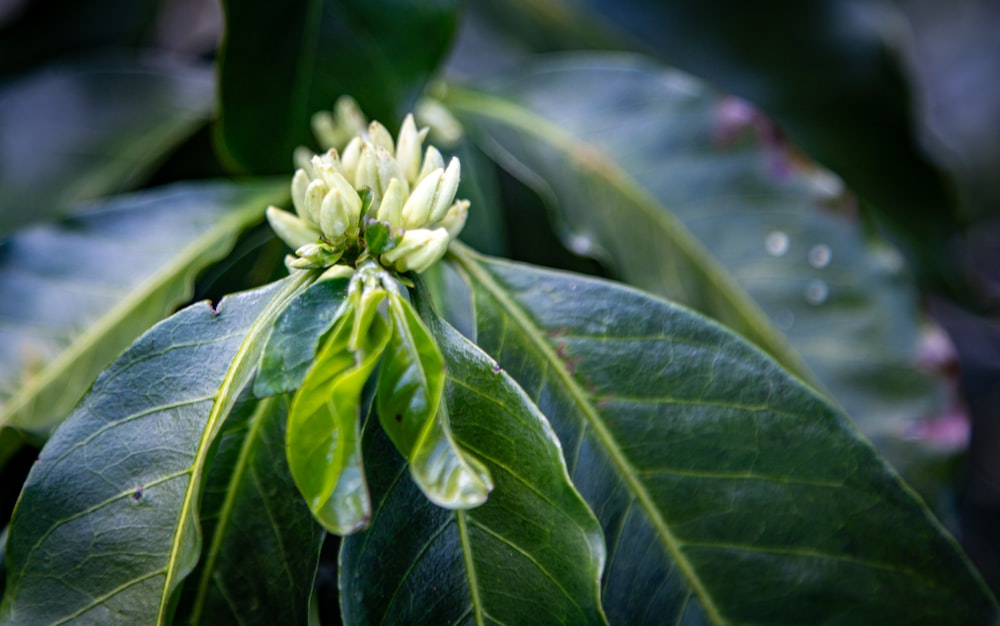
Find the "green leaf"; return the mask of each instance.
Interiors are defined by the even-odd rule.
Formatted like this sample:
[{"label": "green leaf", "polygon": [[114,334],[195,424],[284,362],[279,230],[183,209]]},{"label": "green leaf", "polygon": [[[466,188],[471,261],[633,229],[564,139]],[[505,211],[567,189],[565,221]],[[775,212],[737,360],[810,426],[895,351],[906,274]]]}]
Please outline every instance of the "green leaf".
[{"label": "green leaf", "polygon": [[508,375],[495,369],[495,362],[430,312],[425,305],[418,305],[445,357],[448,378],[443,401],[450,409],[455,442],[483,461],[497,483],[486,504],[471,510],[449,510],[433,505],[406,475],[406,466],[380,428],[370,421],[365,432],[365,463],[376,506],[368,531],[344,539],[340,571],[341,603],[345,624],[598,624],[605,623],[598,600],[599,580],[605,552],[598,525],[569,481],[559,444],[545,419]]},{"label": "green leaf", "polygon": [[397,294],[389,293],[389,312],[393,331],[380,368],[376,401],[380,423],[401,454],[408,459],[411,475],[423,492],[434,504],[447,508],[473,508],[485,502],[493,485],[488,471],[475,459],[464,453],[455,443],[450,430],[447,408],[440,403],[445,382],[443,358],[435,340],[410,303]]},{"label": "green leaf", "polygon": [[398,239],[392,236],[392,228],[389,222],[373,220],[368,223],[365,229],[364,237],[367,250],[373,255],[379,255],[394,249],[398,244]]},{"label": "green leaf", "polygon": [[287,192],[273,183],[235,184],[216,182],[176,185],[113,198],[83,209],[77,216],[54,225],[29,228],[8,239],[0,248],[0,427],[13,427],[45,435],[67,416],[100,371],[134,339],[191,295],[195,273],[228,252],[240,231],[261,220],[264,207]]},{"label": "green leaf", "polygon": [[911,420],[933,412],[942,392],[915,364],[920,319],[917,294],[901,267],[901,258],[884,244],[869,242],[846,203],[839,180],[769,139],[767,122],[739,102],[723,97],[691,78],[632,56],[579,56],[527,67],[497,88],[504,96],[451,89],[449,101],[513,173],[534,186],[553,209],[565,240],[574,250],[602,257],[627,282],[700,310],[742,334],[806,380],[819,382],[871,436],[902,436]]},{"label": "green leaf", "polygon": [[208,68],[186,66],[153,57],[141,61],[102,57],[55,64],[0,86],[0,231],[0,235],[31,222],[44,220],[69,212],[72,206],[135,185],[171,150],[211,116],[215,84]]},{"label": "green leaf", "polygon": [[746,342],[701,316],[626,287],[590,278],[484,259],[456,247],[451,258],[466,280],[474,300],[479,345],[516,379],[551,421],[565,449],[571,477],[602,522],[609,550],[602,602],[612,623],[832,623],[849,616],[850,623],[990,624],[997,614],[995,602],[953,539],[843,416]]},{"label": "green leaf", "polygon": [[323,339],[342,314],[350,279],[319,280],[294,299],[278,318],[265,349],[260,370],[254,384],[254,393],[259,397],[297,390],[308,372]]},{"label": "green leaf", "polygon": [[709,4],[651,3],[640,0],[494,0],[485,24],[513,35],[520,42],[541,50],[619,49],[640,52],[700,77],[723,90],[749,100],[773,117],[800,147],[846,179],[847,184],[891,222],[913,251],[923,254],[929,271],[954,273],[934,278],[954,281],[958,273],[945,257],[959,224],[956,197],[947,178],[929,158],[918,134],[904,57],[895,26],[907,19],[893,6],[827,0],[784,7],[779,17],[751,3],[731,0]]},{"label": "green leaf", "polygon": [[316,522],[295,488],[285,460],[285,425],[289,404],[284,396],[275,396],[259,402],[247,401],[230,416],[220,434],[220,441],[205,488],[201,519],[206,539],[206,548],[199,566],[185,586],[185,597],[178,612],[185,616],[183,623],[198,624],[242,623],[267,621],[284,624],[306,624],[309,599],[325,532]]},{"label": "green leaf", "polygon": [[[429,3],[418,0],[297,0],[279,3],[256,1],[225,2],[227,35],[220,64],[221,113],[217,136],[232,165],[252,173],[286,171],[296,146],[313,144],[309,118],[318,110],[329,110],[338,96],[348,94],[356,97],[366,114],[392,128],[402,121],[447,49],[456,25],[459,0]],[[268,80],[260,80],[262,68],[266,68]]]},{"label": "green leaf", "polygon": [[286,447],[288,464],[296,485],[316,519],[329,531],[341,535],[356,532],[367,525],[371,512],[371,504],[366,485],[360,445],[361,391],[389,341],[392,329],[376,314],[361,338],[357,352],[349,349],[356,318],[362,316],[352,307],[340,320],[316,358],[294,398],[289,412]]},{"label": "green leaf", "polygon": [[262,337],[289,299],[311,276],[303,271],[279,283],[224,299],[216,309],[204,302],[190,306],[152,328],[105,371],[71,417],[50,438],[29,475],[12,521],[7,547],[8,584],[0,614],[2,622],[58,624],[67,622],[164,624],[169,621],[177,587],[196,564],[201,546],[198,512],[203,480],[215,437],[259,361]]}]

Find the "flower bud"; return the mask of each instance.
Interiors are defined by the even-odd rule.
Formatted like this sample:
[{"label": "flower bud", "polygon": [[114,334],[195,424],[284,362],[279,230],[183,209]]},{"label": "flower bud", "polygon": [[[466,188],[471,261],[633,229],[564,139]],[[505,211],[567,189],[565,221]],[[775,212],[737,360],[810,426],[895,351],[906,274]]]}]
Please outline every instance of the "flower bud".
[{"label": "flower bud", "polygon": [[402,272],[413,271],[419,273],[424,271],[445,254],[450,240],[447,232],[443,227],[434,230],[424,229],[416,229],[405,232],[397,246],[380,257],[384,263],[390,264],[398,271]]},{"label": "flower bud", "polygon": [[339,97],[335,104],[334,109],[338,124],[341,127],[351,136],[354,136],[363,133],[368,123],[366,118],[356,101],[351,97],[346,95]]},{"label": "flower bud", "polygon": [[360,158],[363,141],[360,137],[355,136],[346,146],[341,157],[341,161],[345,177],[350,181],[354,181],[357,173],[358,163]]},{"label": "flower bud", "polygon": [[421,166],[421,145],[429,129],[417,130],[412,114],[408,114],[404,120],[399,133],[396,149],[396,157],[403,175],[408,182],[415,183]]},{"label": "flower bud", "polygon": [[433,146],[428,146],[426,151],[421,169],[417,177],[418,182],[437,169],[445,169],[445,164],[443,158],[439,151]]},{"label": "flower bud", "polygon": [[[313,159],[313,165],[319,177],[331,190],[337,190],[348,207],[350,214],[354,216],[353,221],[357,221],[360,216],[361,200],[354,187],[337,168],[338,164],[324,154],[324,158],[317,157]],[[330,152],[335,156],[335,150]]]},{"label": "flower bud", "polygon": [[401,212],[400,221],[393,223],[407,230],[424,227],[428,222],[436,191],[439,186],[444,172],[439,168],[419,182],[403,206]]},{"label": "flower bud", "polygon": [[314,134],[322,146],[330,147],[339,146],[345,135],[344,129],[338,128],[332,113],[327,111],[320,111],[311,116],[311,126]]},{"label": "flower bud", "polygon": [[307,244],[316,242],[320,236],[320,232],[292,213],[271,206],[266,209],[266,217],[274,233],[293,250],[297,249]]},{"label": "flower bud", "polygon": [[428,220],[431,223],[439,221],[444,218],[455,198],[460,180],[460,161],[455,157],[453,157],[444,173],[441,182],[436,191]]},{"label": "flower bud", "polygon": [[325,243],[320,242],[304,244],[296,250],[297,259],[293,260],[290,265],[298,269],[304,269],[323,268],[335,264],[344,251],[336,249]]},{"label": "flower bud", "polygon": [[376,197],[374,201],[378,201],[381,197],[381,190],[378,183],[377,165],[374,145],[368,142],[364,142],[361,147],[354,181],[356,188],[368,187]]},{"label": "flower bud", "polygon": [[418,102],[416,108],[416,116],[421,122],[432,129],[435,140],[446,146],[451,146],[457,144],[465,133],[461,124],[443,104],[437,100],[425,97]]},{"label": "flower bud", "polygon": [[[323,201],[320,213],[320,225],[324,236],[333,243],[338,243],[358,229],[359,212],[355,213],[339,189],[335,188],[329,191]],[[352,189],[351,194],[356,195]]]},{"label": "flower bud", "polygon": [[311,162],[314,154],[310,149],[300,146],[293,151],[293,162],[297,168],[303,169],[309,178],[314,178],[315,174],[312,169]]},{"label": "flower bud", "polygon": [[402,209],[406,195],[402,181],[398,179],[391,180],[378,208],[376,218],[380,221],[387,222],[392,225],[396,225],[401,224]]},{"label": "flower bud", "polygon": [[369,135],[370,141],[374,144],[382,147],[391,154],[395,154],[395,148],[392,136],[386,128],[379,122],[373,121],[369,126]]},{"label": "flower bud", "polygon": [[300,218],[308,221],[308,214],[306,210],[306,203],[305,199],[307,189],[310,183],[310,179],[307,173],[302,169],[298,169],[292,179],[291,188],[292,201],[296,212]]},{"label": "flower bud", "polygon": [[435,226],[446,229],[451,239],[455,239],[464,227],[467,219],[470,202],[467,200],[457,200],[449,209],[444,218],[439,221]]},{"label": "flower bud", "polygon": [[320,221],[319,215],[324,197],[329,192],[329,188],[323,180],[318,179],[310,182],[305,192],[304,203],[305,221],[313,225],[319,225]]},{"label": "flower bud", "polygon": [[329,280],[352,277],[355,271],[354,268],[347,265],[339,264],[330,267],[320,275],[317,281]]}]

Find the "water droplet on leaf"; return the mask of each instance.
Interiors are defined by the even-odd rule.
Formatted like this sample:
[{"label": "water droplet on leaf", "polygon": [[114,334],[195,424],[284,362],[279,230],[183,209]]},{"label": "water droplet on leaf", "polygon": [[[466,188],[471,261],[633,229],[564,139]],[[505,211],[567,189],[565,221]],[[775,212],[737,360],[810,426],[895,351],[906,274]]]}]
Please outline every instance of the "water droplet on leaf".
[{"label": "water droplet on leaf", "polygon": [[808,253],[808,260],[811,265],[816,268],[824,268],[829,264],[832,258],[832,252],[829,246],[825,244],[817,244],[810,249]]},{"label": "water droplet on leaf", "polygon": [[805,297],[807,302],[814,305],[819,305],[826,301],[829,294],[829,289],[827,284],[821,280],[813,280],[806,286]]},{"label": "water droplet on leaf", "polygon": [[773,231],[765,237],[765,248],[768,254],[776,257],[785,255],[789,248],[790,241],[788,235],[781,231]]}]

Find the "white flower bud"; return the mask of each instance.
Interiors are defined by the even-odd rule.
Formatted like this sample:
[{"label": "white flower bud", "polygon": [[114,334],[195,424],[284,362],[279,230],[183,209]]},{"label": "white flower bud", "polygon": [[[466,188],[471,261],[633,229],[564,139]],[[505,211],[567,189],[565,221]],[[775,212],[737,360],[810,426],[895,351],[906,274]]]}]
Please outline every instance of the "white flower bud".
[{"label": "white flower bud", "polygon": [[292,213],[271,206],[266,209],[266,217],[272,229],[278,237],[288,245],[291,249],[295,250],[307,244],[316,242],[320,236],[320,232]]},{"label": "white flower bud", "polygon": [[415,113],[417,118],[432,129],[435,140],[446,146],[451,146],[457,144],[465,133],[461,124],[443,104],[437,100],[425,97],[420,100],[417,104]]},{"label": "white flower bud", "polygon": [[301,219],[309,220],[306,210],[306,205],[305,198],[307,189],[310,183],[310,179],[307,173],[302,169],[298,169],[292,179],[291,188],[292,201],[296,212]]},{"label": "white flower bud", "polygon": [[315,174],[312,169],[311,163],[314,153],[305,147],[299,146],[293,151],[293,161],[296,167],[304,170],[309,178],[314,178]]},{"label": "white flower bud", "polygon": [[[339,188],[333,188],[326,195],[321,206],[320,217],[320,225],[324,236],[333,243],[341,242],[347,235],[356,234],[360,210],[360,201],[358,205],[358,211],[354,212]],[[352,189],[351,194],[356,196]]]},{"label": "white flower bud", "polygon": [[402,208],[400,221],[392,224],[408,230],[425,226],[428,222],[436,191],[439,186],[444,172],[440,169],[434,171],[419,182],[406,201]]},{"label": "white flower bud", "polygon": [[371,190],[375,197],[376,202],[381,198],[381,190],[378,183],[378,166],[376,161],[375,146],[369,142],[365,142],[360,149],[360,154],[355,175],[354,183],[357,188],[367,187]]},{"label": "white flower bud", "polygon": [[445,164],[443,158],[439,151],[433,146],[429,146],[426,150],[422,166],[417,178],[418,182],[437,169],[445,169]]},{"label": "white flower bud", "polygon": [[399,179],[404,186],[404,190],[408,193],[409,187],[402,175],[399,165],[392,152],[387,150],[382,145],[375,145],[375,151],[377,170],[377,178],[379,186],[377,193],[380,196],[385,193],[391,180],[395,179]]},{"label": "white flower bud", "polygon": [[304,203],[305,221],[313,225],[319,225],[320,221],[319,215],[324,197],[329,192],[329,188],[323,180],[318,179],[310,182],[306,190],[304,198]]},{"label": "white flower bud", "polygon": [[333,147],[339,145],[345,134],[344,129],[338,128],[334,117],[332,113],[327,111],[320,111],[311,116],[311,125],[313,132],[321,145],[325,147]]},{"label": "white flower bud", "polygon": [[460,180],[460,162],[456,157],[452,157],[447,169],[444,173],[441,182],[436,191],[433,203],[428,220],[431,223],[439,221],[444,218],[455,198]]},{"label": "white flower bud", "polygon": [[330,267],[320,275],[317,281],[330,280],[342,278],[351,278],[356,270],[348,265],[337,264]]},{"label": "white flower bud", "polygon": [[350,181],[354,181],[357,173],[358,163],[360,158],[363,141],[360,137],[355,136],[347,145],[344,149],[341,161],[345,177]]},{"label": "white flower bud", "polygon": [[468,209],[471,203],[467,200],[457,200],[449,209],[445,217],[434,226],[446,229],[451,239],[455,239],[464,227],[468,216]]},{"label": "white flower bud", "polygon": [[392,136],[386,128],[380,122],[374,121],[369,125],[369,139],[374,144],[383,147],[391,154],[395,154],[395,147]]},{"label": "white flower bud", "polygon": [[345,130],[349,136],[354,136],[363,133],[368,123],[366,118],[356,101],[351,96],[341,96],[336,102],[334,108],[336,118],[339,126]]},{"label": "white flower bud", "polygon": [[402,237],[399,244],[393,249],[382,255],[382,261],[391,265],[398,271],[402,272],[413,271],[419,273],[424,271],[445,254],[450,240],[447,232],[443,227],[434,230],[424,229],[418,229],[407,231]]},{"label": "white flower bud", "polygon": [[375,217],[380,221],[387,222],[392,225],[396,225],[401,224],[401,220],[402,210],[406,194],[403,181],[399,179],[392,179],[380,203]]},{"label": "white flower bud", "polygon": [[399,163],[400,169],[407,181],[415,184],[421,165],[421,145],[428,132],[428,128],[417,130],[412,114],[408,114],[404,120],[399,133],[396,149],[396,158]]}]

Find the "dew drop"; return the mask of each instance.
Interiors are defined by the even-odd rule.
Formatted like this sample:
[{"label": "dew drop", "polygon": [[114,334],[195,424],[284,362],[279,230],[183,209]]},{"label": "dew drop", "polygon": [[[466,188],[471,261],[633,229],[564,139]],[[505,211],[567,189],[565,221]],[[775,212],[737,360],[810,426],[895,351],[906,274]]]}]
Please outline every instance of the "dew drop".
[{"label": "dew drop", "polygon": [[810,249],[808,253],[808,262],[815,268],[824,268],[829,264],[832,258],[832,252],[829,246],[825,244],[817,244]]},{"label": "dew drop", "polygon": [[795,323],[795,316],[793,312],[787,309],[782,309],[784,310],[777,311],[774,315],[775,324],[783,331],[787,331],[791,330]]},{"label": "dew drop", "polygon": [[823,280],[812,280],[806,287],[805,294],[805,298],[807,302],[813,305],[819,305],[826,301],[829,293],[828,285]]},{"label": "dew drop", "polygon": [[789,248],[789,239],[788,235],[781,231],[773,231],[765,237],[765,248],[768,254],[776,257],[785,255]]}]

